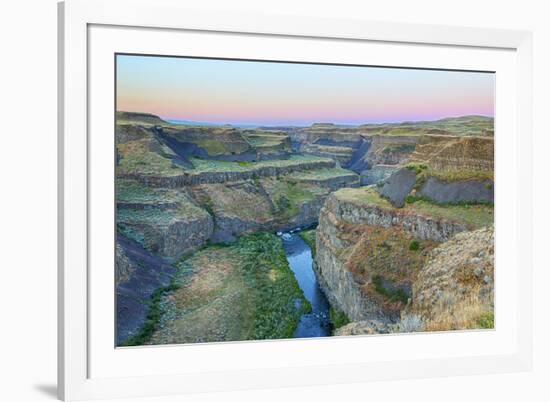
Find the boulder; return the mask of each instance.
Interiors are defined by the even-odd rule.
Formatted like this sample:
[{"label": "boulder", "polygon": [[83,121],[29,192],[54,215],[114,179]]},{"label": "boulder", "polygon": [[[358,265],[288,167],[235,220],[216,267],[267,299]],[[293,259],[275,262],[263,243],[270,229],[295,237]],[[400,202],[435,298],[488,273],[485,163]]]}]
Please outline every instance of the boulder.
[{"label": "boulder", "polygon": [[400,208],[404,206],[406,197],[412,190],[416,182],[416,174],[414,170],[406,168],[402,168],[391,175],[380,190],[380,195],[389,200],[394,207]]},{"label": "boulder", "polygon": [[355,322],[350,323],[336,330],[335,335],[336,336],[363,335],[383,334],[387,334],[395,331],[395,324],[391,324],[372,319],[373,320],[367,320]]}]

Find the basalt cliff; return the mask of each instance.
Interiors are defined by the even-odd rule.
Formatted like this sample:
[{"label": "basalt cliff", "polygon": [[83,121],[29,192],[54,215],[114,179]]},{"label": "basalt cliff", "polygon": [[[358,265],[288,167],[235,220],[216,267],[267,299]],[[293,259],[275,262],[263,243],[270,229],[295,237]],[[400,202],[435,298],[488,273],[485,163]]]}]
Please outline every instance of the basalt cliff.
[{"label": "basalt cliff", "polygon": [[321,210],[316,237],[316,254],[314,266],[324,290],[334,307],[345,313],[351,322],[335,331],[339,335],[484,328],[492,328],[494,320],[493,309],[493,286],[494,256],[493,219],[494,185],[492,160],[493,150],[492,137],[442,137],[438,136],[429,138],[422,136],[407,159],[377,184],[358,188],[344,188],[330,194]]}]

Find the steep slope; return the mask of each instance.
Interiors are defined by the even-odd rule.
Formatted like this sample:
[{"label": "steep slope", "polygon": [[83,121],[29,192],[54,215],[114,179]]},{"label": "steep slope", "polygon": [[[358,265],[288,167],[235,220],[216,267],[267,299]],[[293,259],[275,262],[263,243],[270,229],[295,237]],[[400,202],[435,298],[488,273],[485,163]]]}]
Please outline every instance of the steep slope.
[{"label": "steep slope", "polygon": [[380,197],[372,187],[353,189],[347,188],[336,191],[329,196],[321,211],[317,232],[315,268],[325,291],[332,305],[342,311],[353,321],[374,320],[383,326],[398,322],[413,295],[419,274],[429,258],[430,252],[440,244],[448,241],[458,233],[493,225],[493,208],[488,205],[453,205],[441,206],[422,201],[406,205],[403,209],[395,208],[387,201]]},{"label": "steep slope", "polygon": [[410,309],[412,313],[417,314],[424,320],[426,330],[444,330],[469,329],[483,327],[492,327],[494,302],[494,231],[492,226],[475,231],[457,234],[450,240],[432,251],[425,266],[421,269],[413,288],[413,297]]}]

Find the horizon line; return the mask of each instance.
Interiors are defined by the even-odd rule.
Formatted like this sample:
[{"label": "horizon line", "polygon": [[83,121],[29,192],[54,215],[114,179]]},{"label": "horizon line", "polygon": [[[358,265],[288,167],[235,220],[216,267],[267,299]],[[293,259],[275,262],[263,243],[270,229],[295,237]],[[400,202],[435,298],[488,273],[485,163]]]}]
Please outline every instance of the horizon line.
[{"label": "horizon line", "polygon": [[197,120],[182,118],[169,118],[154,113],[133,111],[121,110],[116,110],[116,112],[143,114],[148,114],[159,118],[169,123],[172,122],[185,122],[189,124],[220,126],[228,125],[233,126],[278,127],[276,126],[290,127],[307,127],[318,124],[319,125],[325,124],[339,126],[355,126],[370,125],[399,124],[413,123],[432,122],[455,118],[455,119],[467,117],[480,117],[492,119],[494,120],[494,115],[476,114],[453,115],[432,119],[422,119],[388,120],[370,121],[366,120],[360,123],[345,122],[317,121],[306,123],[290,123],[284,122],[272,123],[240,122],[234,123]]}]

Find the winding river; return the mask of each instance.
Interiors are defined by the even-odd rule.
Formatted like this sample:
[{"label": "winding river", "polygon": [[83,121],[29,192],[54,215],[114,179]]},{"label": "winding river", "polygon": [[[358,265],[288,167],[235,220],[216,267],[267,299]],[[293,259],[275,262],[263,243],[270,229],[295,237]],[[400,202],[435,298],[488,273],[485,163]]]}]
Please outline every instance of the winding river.
[{"label": "winding river", "polygon": [[312,309],[310,313],[302,315],[294,334],[294,338],[302,338],[330,336],[331,332],[329,314],[329,310],[330,306],[318,283],[316,275],[313,269],[313,262],[311,250],[305,241],[296,232],[282,233],[283,245],[289,264],[306,299],[310,302]]}]

